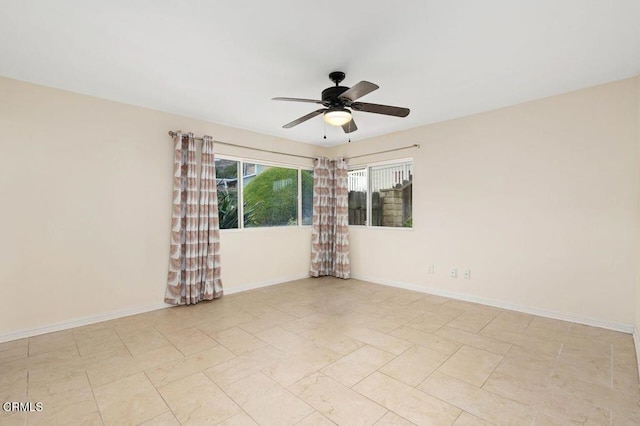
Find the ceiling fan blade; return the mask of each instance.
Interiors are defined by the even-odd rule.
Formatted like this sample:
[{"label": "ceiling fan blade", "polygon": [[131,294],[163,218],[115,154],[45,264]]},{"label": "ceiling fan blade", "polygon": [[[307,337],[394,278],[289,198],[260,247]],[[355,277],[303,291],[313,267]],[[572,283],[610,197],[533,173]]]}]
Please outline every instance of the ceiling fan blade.
[{"label": "ceiling fan blade", "polygon": [[273,100],[280,101],[289,101],[300,102],[311,103],[322,104],[324,103],[320,100],[307,99],[299,98],[279,97],[275,97],[271,99]]},{"label": "ceiling fan blade", "polygon": [[323,113],[323,112],[327,109],[323,108],[312,112],[293,121],[289,123],[284,125],[283,128],[290,128],[302,123],[314,117]]},{"label": "ceiling fan blade", "polygon": [[359,129],[358,128],[353,118],[348,122],[341,126],[345,133],[347,133],[347,134],[355,131]]},{"label": "ceiling fan blade", "polygon": [[355,85],[341,94],[340,94],[339,98],[345,98],[353,102],[363,96],[379,88],[377,85],[366,81],[361,81]]},{"label": "ceiling fan blade", "polygon": [[357,102],[351,105],[351,108],[357,111],[367,112],[400,117],[405,117],[409,115],[410,111],[408,108],[377,104]]}]

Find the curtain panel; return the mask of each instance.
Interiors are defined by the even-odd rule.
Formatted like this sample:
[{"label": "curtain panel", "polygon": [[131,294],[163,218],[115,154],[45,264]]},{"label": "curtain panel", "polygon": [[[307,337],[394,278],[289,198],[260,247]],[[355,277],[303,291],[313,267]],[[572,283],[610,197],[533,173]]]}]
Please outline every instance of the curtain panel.
[{"label": "curtain panel", "polygon": [[221,280],[219,226],[216,177],[215,172],[215,160],[212,137],[203,136],[200,164],[200,179],[198,180],[197,146],[192,133],[185,135],[178,133],[174,137],[174,159],[173,200],[170,253],[168,280],[165,296],[165,302],[172,305],[195,304],[202,300],[211,300],[222,296],[223,288]]},{"label": "curtain panel", "polygon": [[348,167],[346,161],[342,159],[332,161],[326,158],[315,159],[314,170],[312,238],[310,276],[316,277],[329,275],[345,279],[350,277],[349,241],[348,234]]}]

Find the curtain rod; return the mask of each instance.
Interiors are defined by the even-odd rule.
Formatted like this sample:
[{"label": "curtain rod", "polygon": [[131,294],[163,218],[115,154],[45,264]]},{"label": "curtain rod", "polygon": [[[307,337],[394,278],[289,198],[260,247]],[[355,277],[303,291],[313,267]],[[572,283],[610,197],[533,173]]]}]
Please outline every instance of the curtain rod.
[{"label": "curtain rod", "polygon": [[[247,149],[276,154],[291,156],[295,157],[309,159],[314,160],[318,157],[313,157],[295,154],[288,153],[269,150],[264,149],[245,146],[231,143],[218,141],[214,141],[215,144],[219,144],[237,147]],[[169,136],[174,137],[178,132],[169,131]],[[204,139],[201,137],[194,137],[194,139],[202,141]]]},{"label": "curtain rod", "polygon": [[[247,149],[276,154],[291,156],[295,157],[315,160],[318,157],[313,157],[295,154],[288,153],[257,148],[235,144],[226,142],[214,141],[217,144],[219,144],[237,147]],[[367,156],[385,153],[402,150],[414,148],[420,148],[420,144],[413,144],[413,145],[402,147],[371,153],[363,154],[346,158],[345,160],[353,159],[362,157]],[[168,133],[172,138],[179,132],[169,131]],[[194,137],[194,139],[202,141],[204,139],[201,137]]]}]

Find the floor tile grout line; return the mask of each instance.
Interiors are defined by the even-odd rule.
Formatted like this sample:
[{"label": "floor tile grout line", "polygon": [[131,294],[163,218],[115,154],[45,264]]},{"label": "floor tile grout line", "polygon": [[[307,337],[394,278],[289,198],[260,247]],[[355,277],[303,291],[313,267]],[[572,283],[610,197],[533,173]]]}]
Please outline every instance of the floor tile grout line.
[{"label": "floor tile grout line", "polygon": [[461,409],[459,410],[461,410],[459,414],[458,414],[456,418],[452,423],[451,425],[455,425],[455,423],[456,423],[459,418],[460,420],[460,418],[465,411]]},{"label": "floor tile grout line", "polygon": [[[354,389],[356,386],[371,376],[376,373],[384,374],[384,373],[376,369],[364,377],[353,385],[349,387],[351,389],[359,393],[356,389]],[[385,374],[388,378],[389,376]],[[396,379],[395,379],[393,380],[398,380]]]},{"label": "floor tile grout line", "polygon": [[[261,424],[252,416],[239,404],[235,401],[236,400],[231,399],[240,409],[242,413],[246,414],[247,416],[248,417],[258,425]],[[231,398],[230,395],[229,398]],[[223,391],[224,393],[224,390]]]},{"label": "floor tile grout line", "polygon": [[[303,380],[313,374],[321,375],[352,391],[356,393],[376,405],[388,411],[383,414],[377,419],[376,418],[376,423],[380,421],[381,418],[385,416],[387,412],[391,411],[389,408],[373,400],[367,396],[362,394],[354,389],[352,389],[328,375],[319,370],[306,376],[295,382],[285,389],[289,390],[288,388]],[[301,400],[306,403],[304,399],[300,398],[292,392],[290,391],[293,395]],[[315,411],[319,411],[312,406]],[[322,412],[319,413],[324,415]],[[328,419],[333,422],[330,418]]]},{"label": "floor tile grout line", "polygon": [[128,345],[124,342],[124,340],[116,328],[114,326],[114,331],[119,338],[122,342],[125,347],[131,356],[134,357],[134,355],[131,351],[131,350]]},{"label": "floor tile grout line", "polygon": [[505,355],[499,355],[500,357],[500,361],[495,365],[491,371],[486,377],[483,381],[479,388],[484,389],[484,386],[488,380],[502,363],[505,357]]},{"label": "floor tile grout line", "polygon": [[[314,411],[317,411],[314,407],[307,403],[292,392],[285,386],[275,380],[261,370],[242,378],[244,379],[253,375],[261,374],[269,380],[271,381],[295,398],[299,400],[308,406]],[[220,386],[212,379],[205,374],[206,377],[216,386],[232,400],[240,409],[244,411],[244,409],[240,403],[239,403]],[[306,376],[291,384],[290,386],[311,375],[317,373],[315,370],[314,372]],[[256,423],[260,424],[259,422],[247,413]],[[310,416],[313,412],[309,414]],[[242,380],[241,379],[235,382]]]},{"label": "floor tile grout line", "polygon": [[[143,370],[142,372],[155,391],[158,396],[162,399],[166,406],[173,415],[176,420],[181,424],[183,423],[178,419],[178,418],[171,406],[166,400],[160,391],[155,385],[146,372],[146,371]],[[194,376],[192,375],[190,376],[186,376],[189,377]],[[152,420],[148,419],[144,421]],[[152,418],[158,417],[159,415]]]},{"label": "floor tile grout line", "polygon": [[[31,370],[29,367],[27,370],[27,388],[26,390],[27,396],[26,400],[29,401],[30,399],[31,388],[30,383],[30,376]],[[26,426],[28,423],[28,414],[30,413],[25,413],[24,420]]]},{"label": "floor tile grout line", "polygon": [[[528,408],[534,409],[534,407],[523,403],[519,401],[494,392],[483,388],[477,388],[480,390],[488,393],[492,395],[501,399],[505,399],[511,402],[524,406]],[[462,410],[462,411],[466,411],[466,410],[450,402],[443,400],[436,396],[424,391],[418,390],[430,396]],[[439,372],[439,373],[447,376],[452,379],[460,381],[475,387],[475,385],[469,383],[461,379],[451,376],[444,372]],[[480,415],[475,414],[471,412],[467,411],[471,414],[484,420],[490,423],[494,423],[491,420],[487,419]],[[428,380],[436,371],[434,371],[431,375],[421,382],[421,384]]]},{"label": "floor tile grout line", "polygon": [[[183,357],[183,359],[185,359],[190,356],[196,355],[206,351],[212,349],[212,348],[203,349],[203,350],[195,352],[191,354],[187,355],[180,350],[165,334],[154,326],[152,327],[175,348]],[[216,341],[219,345],[220,343]],[[214,341],[216,340],[212,338]]]},{"label": "floor tile grout line", "polygon": [[[394,357],[394,358],[382,365],[383,366],[394,360],[397,357],[393,354],[384,350],[371,345],[365,343],[355,350],[345,355],[333,362],[319,369],[318,372],[319,372],[337,381],[337,379],[327,374],[323,370],[333,365],[347,357],[365,348],[369,347],[386,353]],[[349,388],[345,383],[339,382]],[[383,367],[378,367],[381,368]]]},{"label": "floor tile grout line", "polygon": [[[382,366],[372,372],[350,387],[352,389],[360,383],[365,380],[376,372],[377,372],[405,384],[406,383],[392,377],[379,370],[384,366]],[[458,352],[463,345],[459,345],[459,347],[444,360],[431,374],[436,371],[442,365],[448,361],[454,354]],[[427,347],[416,343],[410,342],[414,344],[409,348],[402,353],[404,353],[413,347],[419,346],[422,347]],[[393,361],[398,358],[402,354],[398,355],[391,354],[395,356],[395,357],[387,363],[385,365]],[[365,343],[365,345],[375,347],[373,348],[383,350],[372,345],[369,345]],[[417,386],[413,386],[408,384],[406,385],[417,389]]]},{"label": "floor tile grout line", "polygon": [[[69,348],[75,345],[77,353],[79,353],[77,346],[77,344],[72,332],[73,329],[64,329],[66,330],[61,330],[42,334],[25,338],[27,341],[27,356],[24,358],[29,358],[40,355],[50,353],[55,351]],[[61,333],[71,334],[73,340],[73,344],[71,344],[52,349],[47,350],[38,353],[32,354],[32,339],[34,339],[51,334]]]},{"label": "floor tile grout line", "polygon": [[613,424],[613,410],[611,409],[609,409],[609,412],[610,426],[614,425]]},{"label": "floor tile grout line", "polygon": [[562,342],[560,348],[556,357],[556,361],[555,362],[549,378],[545,387],[546,390],[549,386],[557,368],[559,364],[560,357],[564,346],[564,342],[563,344]]},{"label": "floor tile grout line", "polygon": [[[441,328],[448,325],[457,319],[465,313],[467,311],[464,311],[462,312],[446,323],[441,327],[439,328]],[[444,304],[451,302],[451,300],[447,302]],[[452,327],[455,328],[457,327]]]},{"label": "floor tile grout line", "polygon": [[[421,390],[416,387],[415,389],[423,393],[444,403],[454,407],[458,409],[462,412],[467,412],[490,423],[492,423],[491,421],[481,416],[468,411],[461,407],[451,402],[445,400],[428,392]],[[421,382],[418,386],[427,381],[437,370],[434,370],[430,375]],[[443,372],[438,372],[451,378],[456,380],[460,380],[449,375]],[[488,393],[489,391],[484,390]]]},{"label": "floor tile grout line", "polygon": [[377,348],[375,348],[381,350],[384,352],[394,356],[394,358],[393,358],[382,365],[374,371],[378,371],[383,368],[387,365],[394,361],[399,357],[406,353],[414,348],[416,348],[418,345],[414,343],[414,344],[397,356],[381,349]]},{"label": "floor tile grout line", "polygon": [[85,369],[84,374],[86,378],[94,400],[95,405],[103,425],[106,423],[102,414],[102,410],[101,410],[96,397],[94,389],[91,385],[91,383],[89,379],[87,371]]},{"label": "floor tile grout line", "polygon": [[314,314],[307,314],[300,317],[298,317],[298,316],[285,311],[276,307],[278,305],[272,306],[274,305],[269,305],[269,307],[287,315],[289,315],[293,317],[295,317],[295,319],[301,319]]},{"label": "floor tile grout line", "polygon": [[[417,385],[415,387],[416,389],[434,373],[438,371],[440,367],[450,360],[455,354],[459,352],[459,350],[465,345],[460,345],[455,351],[448,356],[446,360],[445,360],[435,369],[421,382]],[[447,374],[443,372],[439,373],[445,374]]]},{"label": "floor tile grout line", "polygon": [[[257,373],[257,372],[261,372],[266,368],[268,368],[277,362],[281,361],[281,360],[286,358],[285,356],[284,358],[277,360],[265,367],[253,373],[251,373],[245,376],[240,377],[232,381],[227,383],[229,385],[233,384],[250,376]],[[204,370],[200,371],[211,380],[215,384],[222,389],[222,386],[217,384]],[[218,365],[225,364],[223,363],[231,361],[233,360],[229,360],[222,363],[216,364]],[[215,367],[216,366],[211,366],[213,367],[206,368],[205,370]],[[239,358],[239,356],[238,355],[235,359]]]},{"label": "floor tile grout line", "polygon": [[294,424],[295,425],[299,424],[306,419],[313,415],[317,412],[317,410],[313,410],[315,411],[306,416],[302,419]]},{"label": "floor tile grout line", "polygon": [[[92,388],[97,388],[112,384],[118,381],[123,380],[132,376],[137,375],[135,374],[145,373],[145,369],[142,370],[138,371],[137,371],[133,373],[120,377],[114,379],[96,386],[91,384],[91,381],[89,377],[89,382]],[[88,375],[88,369],[87,372],[87,377]]]},{"label": "floor tile grout line", "polygon": [[[456,329],[452,327],[448,328],[463,332],[471,334],[479,339],[488,341],[488,343],[500,345],[508,345],[509,347],[505,353],[500,353],[489,350],[475,345],[476,344],[464,343],[466,345],[495,354],[496,355],[503,356],[516,344],[509,342],[500,340],[500,339],[489,336],[482,335],[480,332],[476,333],[472,333],[464,330]],[[460,341],[442,335],[437,333],[447,326],[443,326],[436,330],[432,334],[436,336],[448,339],[456,342]]]},{"label": "floor tile grout line", "polygon": [[414,423],[412,422],[404,416],[392,410],[388,410],[391,412],[392,412],[397,415],[401,418],[411,423]]},{"label": "floor tile grout line", "polygon": [[[360,381],[356,383],[352,386],[348,386],[338,381],[332,377],[320,371],[318,372],[325,376],[337,383],[354,392],[361,396],[367,400],[387,410],[387,412],[391,412],[400,417],[408,421],[409,421],[406,417],[402,416],[391,409],[385,406],[363,394],[354,388],[357,385],[362,382],[375,373],[379,373],[384,375],[390,377],[382,372],[377,370],[374,370]],[[378,423],[382,417],[386,416],[386,412],[375,422]],[[397,380],[392,377],[393,380]],[[401,382],[405,384],[407,383]]]},{"label": "floor tile grout line", "polygon": [[[389,408],[372,399],[356,390],[340,382],[332,377],[321,371],[317,371],[311,374],[318,374],[323,376],[354,392],[376,405],[382,407],[388,411],[393,411]],[[289,387],[301,381],[310,376],[310,375],[300,379],[289,386]],[[387,414],[386,413],[376,420],[376,423],[383,417]],[[372,374],[378,370],[373,371],[368,377]],[[294,396],[298,396],[294,394]],[[403,418],[403,416],[399,416]],[[364,379],[360,380],[363,381]],[[385,373],[380,373],[383,374]],[[357,385],[352,385],[355,386]],[[288,391],[288,386],[287,389]],[[315,411],[315,407],[314,408]]]},{"label": "floor tile grout line", "polygon": [[496,316],[491,319],[491,321],[490,321],[486,324],[476,333],[474,334],[478,334],[478,335],[495,320],[499,317],[502,312],[499,312]]},{"label": "floor tile grout line", "polygon": [[610,344],[610,348],[611,352],[610,357],[610,388],[613,389],[614,387],[614,349],[613,344]]}]

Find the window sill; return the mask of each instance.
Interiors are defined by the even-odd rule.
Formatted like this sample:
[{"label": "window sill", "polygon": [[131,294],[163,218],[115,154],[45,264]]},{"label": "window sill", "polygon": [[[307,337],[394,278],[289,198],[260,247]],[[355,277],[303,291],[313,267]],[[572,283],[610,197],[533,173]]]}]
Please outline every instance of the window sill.
[{"label": "window sill", "polygon": [[246,231],[252,232],[260,230],[281,230],[285,229],[289,230],[300,229],[310,229],[313,225],[283,225],[281,226],[259,227],[233,228],[229,229],[221,229],[220,232],[227,233],[234,233]]},{"label": "window sill", "polygon": [[403,232],[413,231],[415,227],[389,227],[377,226],[355,225],[349,225],[349,228],[360,229],[364,229],[385,230],[397,230]]}]

